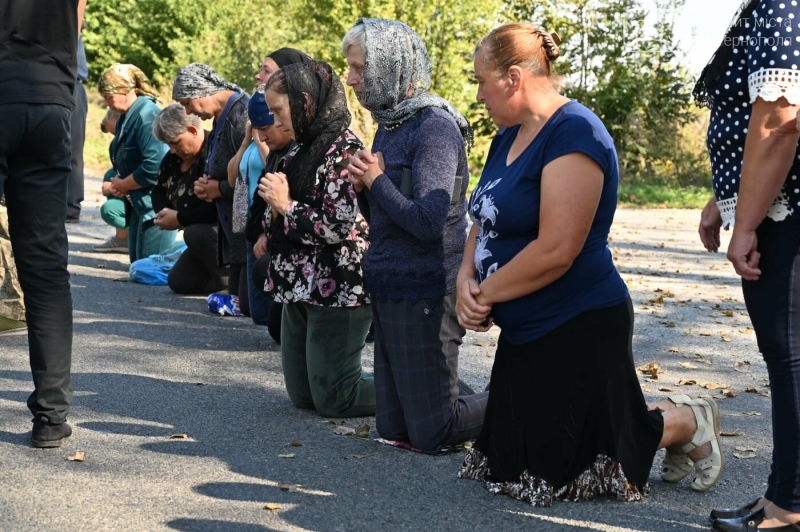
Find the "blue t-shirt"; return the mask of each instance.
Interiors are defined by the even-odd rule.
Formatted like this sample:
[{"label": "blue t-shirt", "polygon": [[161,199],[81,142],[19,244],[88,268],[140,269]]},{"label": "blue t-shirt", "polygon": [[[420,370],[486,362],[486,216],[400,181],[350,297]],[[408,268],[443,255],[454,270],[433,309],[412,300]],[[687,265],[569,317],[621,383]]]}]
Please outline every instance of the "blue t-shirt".
[{"label": "blue t-shirt", "polygon": [[262,159],[255,141],[251,141],[243,155],[240,164],[239,170],[242,177],[248,185],[248,206],[252,204],[252,200],[258,185],[259,178],[265,167],[265,163]]},{"label": "blue t-shirt", "polygon": [[542,170],[552,161],[569,153],[582,153],[593,159],[604,171],[604,183],[598,209],[583,248],[567,273],[551,284],[526,296],[494,305],[492,314],[507,341],[517,345],[532,342],[585,311],[610,307],[624,302],[628,296],[627,288],[614,266],[608,245],[608,235],[616,209],[619,169],[613,141],[600,119],[592,111],[572,100],[557,110],[533,140],[510,166],[506,165],[507,155],[520,126],[502,130],[493,141],[480,181],[470,200],[469,215],[479,228],[476,245],[475,260],[478,282],[483,281],[511,260],[524,248],[538,237],[540,210]]}]

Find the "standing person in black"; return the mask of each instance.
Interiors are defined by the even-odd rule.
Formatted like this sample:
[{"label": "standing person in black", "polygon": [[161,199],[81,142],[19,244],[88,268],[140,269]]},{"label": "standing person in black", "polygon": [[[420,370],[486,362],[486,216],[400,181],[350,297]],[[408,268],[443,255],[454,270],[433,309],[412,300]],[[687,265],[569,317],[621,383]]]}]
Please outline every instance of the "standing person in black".
[{"label": "standing person in black", "polygon": [[75,107],[71,117],[71,143],[72,147],[71,170],[69,177],[67,191],[67,223],[78,223],[80,220],[81,204],[84,198],[84,150],[87,114],[88,114],[88,101],[84,83],[88,79],[89,73],[85,50],[82,39],[79,34],[77,53],[77,77],[74,92]]},{"label": "standing person in black", "polygon": [[58,447],[72,431],[66,420],[72,397],[70,373],[72,342],[72,303],[67,266],[68,244],[65,226],[67,185],[71,164],[70,118],[74,105],[74,87],[77,79],[76,58],[79,28],[82,23],[86,0],[8,0],[0,4],[0,114],[3,118],[3,126],[0,130],[0,194],[5,193],[9,219],[9,231],[25,301],[29,336],[30,362],[35,390],[28,399],[28,406],[33,415],[33,447]]}]

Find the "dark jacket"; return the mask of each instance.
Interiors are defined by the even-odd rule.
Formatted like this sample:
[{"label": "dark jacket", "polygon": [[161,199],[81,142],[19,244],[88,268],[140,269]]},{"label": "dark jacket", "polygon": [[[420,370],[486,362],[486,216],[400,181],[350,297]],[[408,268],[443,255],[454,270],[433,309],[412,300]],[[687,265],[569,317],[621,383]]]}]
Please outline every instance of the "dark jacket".
[{"label": "dark jacket", "polygon": [[130,203],[126,204],[126,215],[134,214],[143,222],[152,221],[156,216],[152,206],[151,193],[156,182],[161,161],[168,150],[167,145],[157,140],[153,134],[152,125],[154,118],[161,111],[154,98],[140,95],[127,112],[118,119],[113,141],[110,146],[110,157],[116,171],[123,179],[132,174],[134,179],[142,188],[129,192]]},{"label": "dark jacket", "polygon": [[164,157],[160,166],[157,183],[152,192],[153,210],[157,213],[166,208],[177,210],[177,220],[183,228],[198,223],[206,223],[211,224],[217,222],[217,208],[213,203],[197,198],[194,193],[194,184],[197,179],[202,176],[206,162],[209,134],[206,130],[204,141],[199,154],[192,166],[186,171],[181,171],[182,159],[175,154],[167,153]]},{"label": "dark jacket", "polygon": [[234,234],[232,230],[232,217],[233,189],[228,182],[227,166],[229,162],[237,152],[245,137],[246,125],[248,119],[247,108],[250,97],[245,91],[231,96],[235,99],[223,123],[214,123],[212,134],[217,135],[216,144],[213,155],[213,159],[209,161],[209,173],[212,178],[220,182],[220,191],[223,197],[216,200],[219,219],[218,260],[220,265],[232,263],[242,264],[246,262],[246,254],[244,236],[240,234]]}]

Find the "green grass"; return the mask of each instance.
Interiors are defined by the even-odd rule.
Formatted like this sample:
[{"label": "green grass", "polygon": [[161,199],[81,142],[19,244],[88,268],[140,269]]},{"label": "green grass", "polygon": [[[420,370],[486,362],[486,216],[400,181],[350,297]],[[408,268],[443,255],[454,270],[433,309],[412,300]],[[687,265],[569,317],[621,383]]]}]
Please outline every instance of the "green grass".
[{"label": "green grass", "polygon": [[[647,184],[637,183],[635,184],[621,184],[619,190],[619,206],[630,208],[666,208],[689,209],[700,209],[704,207],[712,193],[711,188],[694,186],[677,187],[660,184]],[[480,174],[473,173],[471,177],[468,195],[473,191],[479,179]]]},{"label": "green grass", "polygon": [[620,206],[638,208],[665,208],[696,209],[704,207],[712,193],[710,187],[685,186],[679,187],[660,184],[637,184],[621,184],[619,190],[619,200]]},{"label": "green grass", "polygon": [[92,175],[98,175],[101,177],[106,170],[111,167],[111,163],[109,159],[109,145],[113,137],[111,134],[105,134],[100,131],[100,124],[106,113],[102,98],[94,87],[88,90],[88,111],[86,129],[86,135],[84,149],[84,162],[87,174]]}]

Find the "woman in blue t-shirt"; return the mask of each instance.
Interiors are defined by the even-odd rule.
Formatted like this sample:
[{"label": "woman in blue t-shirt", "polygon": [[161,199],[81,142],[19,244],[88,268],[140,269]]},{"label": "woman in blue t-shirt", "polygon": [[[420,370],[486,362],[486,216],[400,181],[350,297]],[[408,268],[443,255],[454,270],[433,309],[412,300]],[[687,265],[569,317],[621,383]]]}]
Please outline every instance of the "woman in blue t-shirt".
[{"label": "woman in blue t-shirt", "polygon": [[494,322],[502,328],[490,383],[490,394],[482,432],[459,472],[460,477],[485,480],[491,492],[506,493],[535,505],[549,506],[553,500],[580,500],[596,496],[611,496],[630,501],[642,498],[656,450],[667,446],[669,480],[679,480],[698,470],[691,488],[702,492],[716,484],[722,469],[718,410],[713,400],[675,396],[648,409],[635,372],[631,347],[633,312],[627,289],[614,265],[607,242],[616,207],[619,172],[613,141],[600,119],[586,107],[559,94],[549,64],[559,56],[557,37],[524,23],[500,26],[480,42],[473,63],[479,87],[477,96],[501,130],[492,143],[480,182],[470,198],[469,213],[473,221],[457,283],[459,321],[468,329],[485,332]]}]

